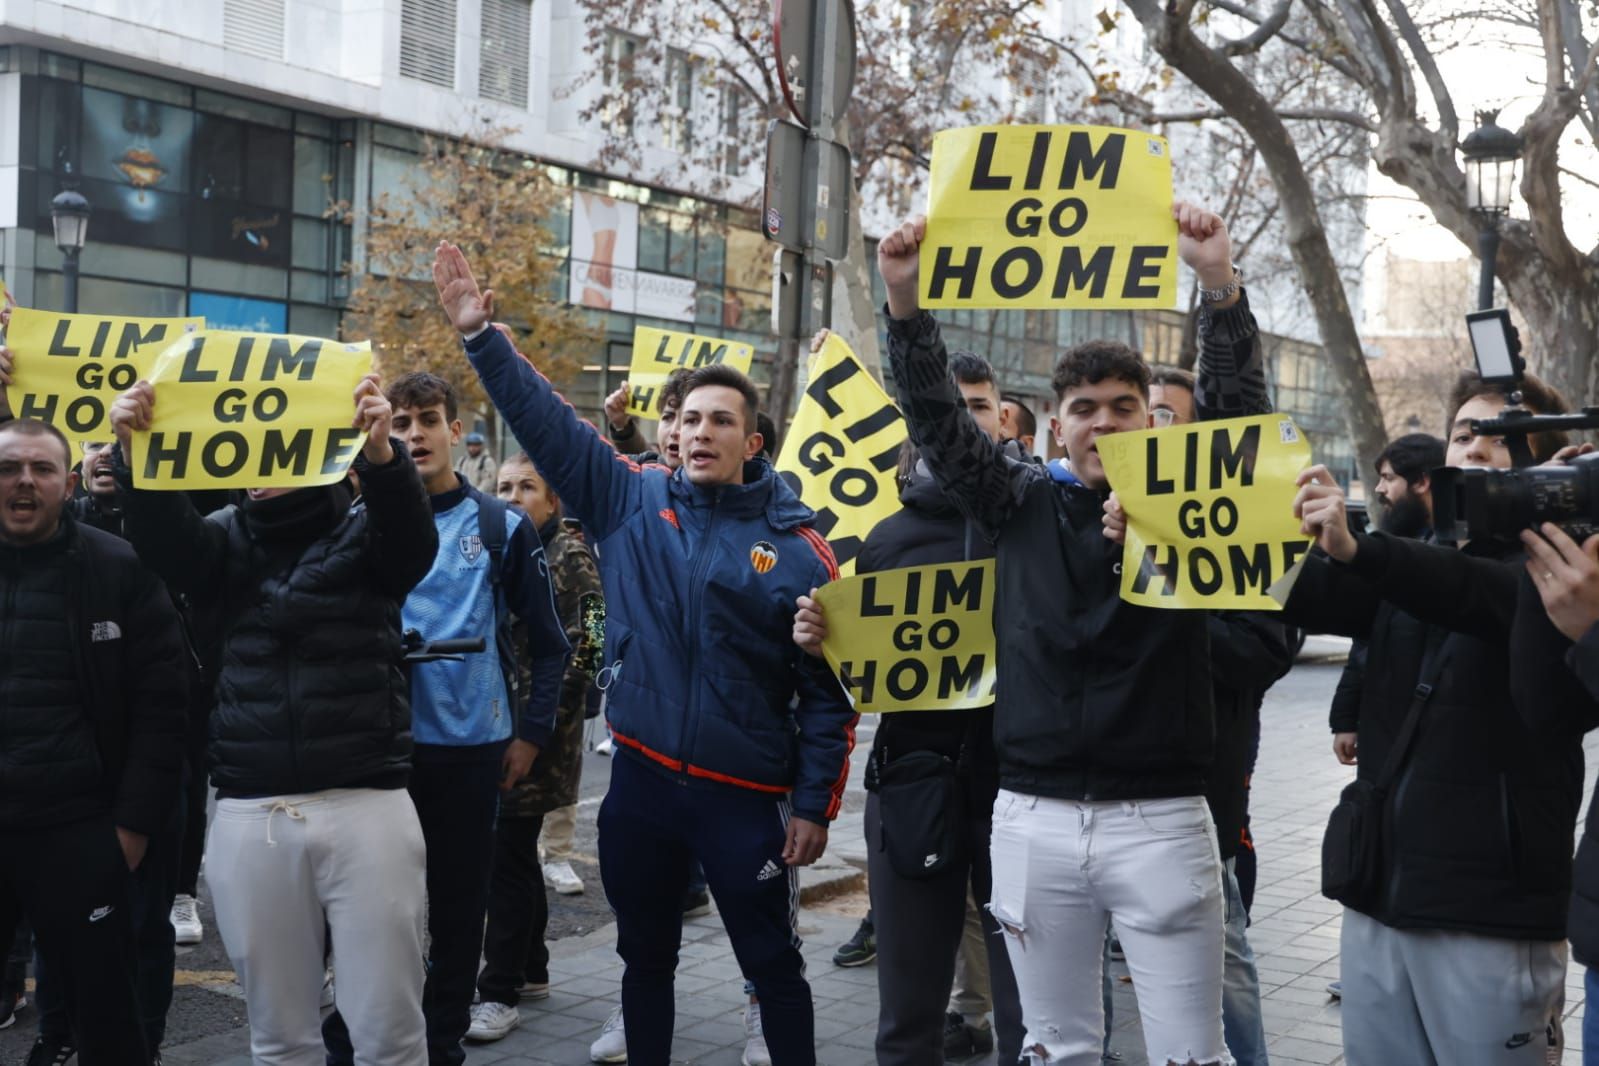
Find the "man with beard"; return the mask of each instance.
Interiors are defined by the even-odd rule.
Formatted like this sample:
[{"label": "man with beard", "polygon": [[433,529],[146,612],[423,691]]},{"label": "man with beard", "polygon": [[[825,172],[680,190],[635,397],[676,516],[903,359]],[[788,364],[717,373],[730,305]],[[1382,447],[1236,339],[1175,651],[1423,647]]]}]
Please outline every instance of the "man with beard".
[{"label": "man with beard", "polygon": [[1378,477],[1374,493],[1386,508],[1380,524],[1384,532],[1403,537],[1429,539],[1433,524],[1430,471],[1443,465],[1445,456],[1444,441],[1427,434],[1415,433],[1402,436],[1389,443],[1379,456],[1376,466]]}]

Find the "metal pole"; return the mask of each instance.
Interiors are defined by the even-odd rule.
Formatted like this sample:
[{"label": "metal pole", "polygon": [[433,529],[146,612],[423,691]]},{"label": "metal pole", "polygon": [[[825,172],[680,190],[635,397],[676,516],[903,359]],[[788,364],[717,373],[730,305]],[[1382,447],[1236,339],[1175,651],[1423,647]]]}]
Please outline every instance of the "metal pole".
[{"label": "metal pole", "polygon": [[64,297],[64,309],[66,313],[73,314],[78,313],[78,286],[79,274],[78,265],[79,249],[73,248],[65,251],[63,269]]},{"label": "metal pole", "polygon": [[1496,260],[1500,242],[1500,235],[1496,219],[1486,219],[1479,232],[1479,254],[1481,268],[1478,297],[1478,310],[1491,309],[1494,305],[1494,289]]}]

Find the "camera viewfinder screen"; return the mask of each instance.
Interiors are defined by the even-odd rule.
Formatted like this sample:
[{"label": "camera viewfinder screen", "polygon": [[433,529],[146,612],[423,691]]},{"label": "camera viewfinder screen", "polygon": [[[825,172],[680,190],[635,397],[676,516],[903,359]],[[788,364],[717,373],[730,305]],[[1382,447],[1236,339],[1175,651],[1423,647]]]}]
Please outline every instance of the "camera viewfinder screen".
[{"label": "camera viewfinder screen", "polygon": [[1502,312],[1468,317],[1468,327],[1480,375],[1486,382],[1511,381],[1517,376],[1506,330],[1506,322]]}]

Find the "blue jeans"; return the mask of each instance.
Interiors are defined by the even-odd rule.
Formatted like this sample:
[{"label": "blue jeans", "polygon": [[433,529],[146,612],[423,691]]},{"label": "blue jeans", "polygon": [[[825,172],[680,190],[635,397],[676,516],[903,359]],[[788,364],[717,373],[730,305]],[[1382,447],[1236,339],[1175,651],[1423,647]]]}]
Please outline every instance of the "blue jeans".
[{"label": "blue jeans", "polygon": [[1225,924],[1223,989],[1223,1026],[1226,1045],[1238,1066],[1267,1066],[1266,1036],[1264,1030],[1257,968],[1246,934],[1248,919],[1242,900],[1235,868],[1236,858],[1224,862]]},{"label": "blue jeans", "polygon": [[1599,974],[1592,967],[1585,970],[1585,999],[1582,1029],[1584,1066],[1599,1066],[1599,1010],[1595,1009],[1596,998],[1599,998]]}]

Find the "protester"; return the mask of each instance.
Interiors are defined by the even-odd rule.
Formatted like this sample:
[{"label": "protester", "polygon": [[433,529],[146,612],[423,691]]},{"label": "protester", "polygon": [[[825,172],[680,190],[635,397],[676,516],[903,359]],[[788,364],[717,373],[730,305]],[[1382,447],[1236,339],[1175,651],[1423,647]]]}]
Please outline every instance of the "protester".
[{"label": "protester", "polygon": [[[540,537],[556,595],[558,614],[573,652],[562,679],[556,725],[528,780],[513,787],[502,799],[496,824],[492,876],[483,946],[484,966],[477,980],[478,1003],[472,1007],[467,1039],[489,1041],[505,1037],[520,1021],[516,1007],[521,998],[540,999],[549,996],[548,953],[544,940],[548,919],[548,901],[537,849],[543,820],[550,811],[576,804],[582,764],[582,732],[587,691],[599,667],[604,643],[604,598],[593,556],[581,539],[563,528],[560,501],[525,454],[517,454],[500,466],[497,490],[500,498],[521,507]],[[519,622],[515,635],[521,660],[526,660],[527,627]]]},{"label": "protester", "polygon": [[[1136,351],[1102,340],[1067,349],[1052,380],[1059,408],[1051,426],[1071,465],[1043,466],[1006,457],[961,409],[937,320],[918,307],[918,257],[926,220],[909,221],[878,243],[879,266],[887,291],[889,353],[901,411],[934,479],[986,539],[997,543],[999,681],[994,725],[1001,786],[993,818],[993,914],[1005,931],[1027,1027],[1024,1054],[1057,1063],[1095,1063],[1103,1050],[1104,1022],[1100,991],[1107,921],[1114,919],[1140,999],[1149,1059],[1219,1063],[1227,1056],[1222,1033],[1224,898],[1213,825],[1202,795],[1212,757],[1213,709],[1205,614],[1138,607],[1119,600],[1119,552],[1102,534],[1102,508],[1108,486],[1094,442],[1101,434],[1147,427],[1149,369]],[[1178,203],[1179,253],[1203,287],[1199,345],[1229,369],[1258,360],[1256,332],[1231,263],[1229,239],[1218,216]],[[1248,407],[1236,395],[1198,396],[1202,417]]]},{"label": "protester", "polygon": [[1001,422],[1000,439],[1004,441],[1018,441],[1027,455],[1034,455],[1037,426],[1036,416],[1022,398],[1009,393],[1004,393],[1001,402]]},{"label": "protester", "polygon": [[[1342,890],[1341,954],[1344,1054],[1350,1066],[1398,1062],[1541,1064],[1555,1041],[1566,962],[1566,915],[1571,885],[1571,834],[1582,793],[1581,731],[1565,724],[1506,713],[1515,703],[1507,646],[1516,609],[1517,561],[1507,545],[1474,539],[1457,550],[1381,533],[1360,536],[1349,531],[1343,495],[1324,467],[1304,472],[1295,510],[1317,542],[1287,602],[1288,615],[1310,628],[1366,638],[1368,649],[1353,750],[1360,780],[1376,787],[1390,842],[1375,860],[1375,891]],[[1447,465],[1508,468],[1512,461],[1504,439],[1474,435],[1470,420],[1495,417],[1507,401],[1500,389],[1467,375],[1457,389],[1447,451]],[[1529,406],[1543,414],[1564,409],[1560,396],[1531,376],[1521,385]],[[1547,457],[1562,441],[1535,435],[1533,453]]]},{"label": "protester", "polygon": [[497,466],[494,457],[485,451],[485,439],[481,433],[471,432],[465,436],[465,449],[467,453],[456,466],[456,472],[460,474],[463,481],[471,485],[480,492],[493,495],[497,486],[495,481]]},{"label": "protester", "polygon": [[[173,602],[124,541],[76,520],[67,510],[77,484],[68,443],[57,429],[33,420],[0,421],[0,594],[8,608],[0,635],[0,855],[0,941],[9,951],[24,914],[32,927],[69,1025],[67,1055],[74,1046],[82,1066],[158,1063],[160,1052],[148,1046],[136,988],[134,885],[151,840],[168,828],[180,798],[189,674]],[[10,357],[0,348],[0,384],[9,385]],[[35,1048],[29,1059],[52,1051]]]},{"label": "protester", "polygon": [[[945,1033],[956,959],[963,937],[968,889],[980,899],[990,898],[993,879],[989,861],[990,820],[999,783],[999,766],[994,747],[994,713],[991,706],[965,711],[903,710],[881,717],[873,742],[865,819],[869,887],[876,937],[879,1010],[876,1049],[879,1066],[916,1066],[943,1062],[948,1035],[969,1052],[993,1050],[995,1039],[985,1017],[961,1018],[959,1032]],[[907,443],[901,453],[899,475],[901,509],[876,524],[856,559],[856,573],[993,558],[993,547],[940,489],[914,447]],[[958,809],[945,815],[960,822],[957,859],[935,876],[910,876],[895,867],[880,840],[927,813],[899,810],[905,793],[884,795],[875,784],[906,756],[934,752],[958,768]],[[949,355],[949,368],[962,405],[987,439],[997,442],[1000,432],[1000,394],[992,365],[975,353],[958,351]],[[1014,1063],[1020,1054],[1022,1035],[1021,1009],[1004,944],[993,916],[985,912],[1000,1062]],[[808,596],[800,598],[793,638],[806,652],[819,657],[828,626],[821,605]]]},{"label": "protester", "polygon": [[487,393],[531,458],[598,544],[607,600],[607,713],[619,750],[599,817],[601,874],[617,919],[628,1059],[637,1066],[662,1066],[670,1057],[674,1011],[672,984],[681,937],[681,897],[693,858],[703,864],[741,967],[758,992],[761,1023],[777,1066],[807,1066],[815,1061],[812,1005],[795,926],[799,868],[819,858],[840,805],[856,719],[836,681],[792,644],[790,633],[794,599],[837,573],[827,543],[808,526],[812,516],[758,454],[761,442],[754,428],[758,394],[745,376],[725,366],[703,367],[689,375],[678,422],[681,469],[631,464],[586,425],[490,323],[494,295],[480,291],[459,249],[442,242],[433,268],[443,307],[462,337]]},{"label": "protester", "polygon": [[179,594],[216,594],[222,603],[223,656],[211,731],[210,764],[218,799],[207,849],[217,925],[244,990],[256,1062],[321,1062],[320,1003],[328,931],[338,960],[337,1003],[360,1061],[387,1066],[418,1066],[428,1060],[422,1004],[425,859],[421,828],[407,791],[412,744],[408,689],[402,661],[400,606],[437,557],[438,537],[420,478],[404,444],[390,437],[392,410],[375,375],[367,375],[354,392],[354,424],[366,435],[355,463],[363,489],[362,506],[352,509],[349,482],[299,489],[252,489],[242,503],[202,519],[184,494],[137,489],[125,460],[133,431],[149,429],[158,395],[153,385],[141,381],[116,400],[111,419],[120,443],[114,469],[124,499],[126,533],[141,557]]},{"label": "protester", "polygon": [[630,386],[626,380],[607,397],[604,405],[611,442],[619,453],[633,456],[637,463],[658,462],[675,471],[682,463],[678,442],[678,416],[683,400],[683,386],[691,371],[685,368],[678,368],[669,373],[661,387],[661,413],[657,421],[655,447],[652,453],[635,416],[626,414]]},{"label": "protester", "polygon": [[[1580,545],[1559,526],[1546,522],[1520,535],[1527,555],[1510,642],[1511,686],[1517,711],[1532,728],[1581,734],[1599,727],[1599,557],[1599,535],[1589,535]],[[1572,955],[1585,968],[1585,998],[1582,1037],[1585,1065],[1599,1060],[1599,910],[1599,808],[1589,798],[1588,812],[1575,857],[1567,927]]]},{"label": "protester", "polygon": [[[131,879],[130,909],[136,945],[136,982],[147,1047],[156,1056],[165,1038],[167,1016],[173,997],[177,943],[189,942],[182,931],[175,932],[181,861],[190,818],[204,824],[206,799],[203,738],[214,698],[213,682],[219,649],[215,637],[218,621],[214,603],[173,595],[184,647],[183,664],[189,670],[182,800],[172,808],[166,824],[150,838],[143,861]],[[84,445],[80,484],[88,490],[69,501],[68,513],[79,522],[119,538],[123,537],[123,512],[113,472],[113,449],[108,442],[89,442]],[[63,1061],[72,1054],[73,1038],[58,962],[42,947],[36,955],[35,997],[39,1033],[33,1056],[47,1062]],[[196,493],[191,495],[210,503],[227,493]],[[198,734],[200,754],[194,757]]]}]

